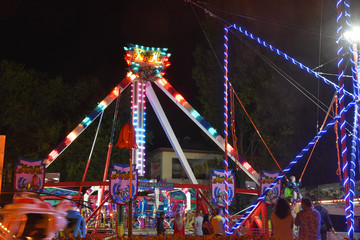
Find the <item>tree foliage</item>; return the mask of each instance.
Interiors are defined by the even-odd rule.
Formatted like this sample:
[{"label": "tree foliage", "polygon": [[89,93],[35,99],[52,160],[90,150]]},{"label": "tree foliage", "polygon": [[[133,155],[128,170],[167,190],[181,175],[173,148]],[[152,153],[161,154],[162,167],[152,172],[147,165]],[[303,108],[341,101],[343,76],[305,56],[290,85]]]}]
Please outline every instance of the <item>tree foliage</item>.
[{"label": "tree foliage", "polygon": [[[0,94],[1,98],[0,105],[2,111],[0,125],[0,133],[7,136],[5,155],[5,162],[7,167],[12,170],[19,157],[34,159],[40,159],[46,157],[66,136],[72,130],[96,107],[98,101],[104,98],[110,89],[104,90],[98,79],[90,76],[83,77],[71,84],[66,83],[61,76],[50,76],[25,67],[24,65],[5,60],[0,63]],[[47,170],[47,172],[60,172],[62,181],[77,181],[81,180],[94,138],[98,120],[97,120],[69,146]],[[105,111],[93,154],[91,163],[86,180],[102,180],[109,141],[111,133],[115,104],[113,104]],[[114,138],[115,144],[121,127],[130,117],[128,91],[121,96],[118,118],[116,124]],[[112,162],[125,163],[130,159],[128,151],[113,148]]]},{"label": "tree foliage", "polygon": [[[294,153],[296,128],[297,121],[295,108],[296,101],[293,95],[274,72],[261,60],[264,56],[273,60],[267,52],[263,52],[243,39],[239,39],[230,33],[229,54],[229,80],[259,131],[273,153],[282,166],[288,163]],[[208,38],[212,47],[207,44],[199,44],[194,53],[196,66],[193,70],[193,76],[199,89],[198,98],[202,105],[205,118],[222,133],[223,127],[223,71],[221,67],[223,59],[223,41],[221,37],[223,33],[223,26],[207,16],[203,23]],[[267,150],[264,146],[243,110],[235,99],[236,130],[238,141],[239,154],[248,161],[257,171],[266,170],[278,170]]]}]

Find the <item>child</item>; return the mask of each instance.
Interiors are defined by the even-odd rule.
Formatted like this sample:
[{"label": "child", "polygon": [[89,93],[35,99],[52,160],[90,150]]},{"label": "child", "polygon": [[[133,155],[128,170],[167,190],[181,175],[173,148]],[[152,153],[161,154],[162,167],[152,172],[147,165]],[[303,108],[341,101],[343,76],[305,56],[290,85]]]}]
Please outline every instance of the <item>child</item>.
[{"label": "child", "polygon": [[301,181],[297,182],[295,176],[291,176],[290,179],[290,181],[287,181],[287,187],[290,188],[292,196],[291,201],[291,203],[295,203],[301,200],[302,199],[301,192],[300,194],[299,188],[301,185]]}]

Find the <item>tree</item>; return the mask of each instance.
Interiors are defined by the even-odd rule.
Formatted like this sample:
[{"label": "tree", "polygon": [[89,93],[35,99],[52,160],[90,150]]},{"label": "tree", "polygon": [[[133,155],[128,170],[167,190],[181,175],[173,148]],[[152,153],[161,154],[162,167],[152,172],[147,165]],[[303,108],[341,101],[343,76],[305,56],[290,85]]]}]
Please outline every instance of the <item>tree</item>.
[{"label": "tree", "polygon": [[[1,98],[0,105],[2,112],[2,121],[0,121],[0,133],[7,136],[5,156],[5,163],[11,172],[20,157],[34,159],[45,158],[66,136],[71,131],[83,120],[84,116],[92,111],[99,101],[107,95],[109,90],[104,90],[97,78],[89,76],[83,77],[72,84],[66,84],[60,76],[52,77],[47,74],[38,72],[33,69],[28,69],[22,64],[4,60],[0,64],[0,94]],[[46,172],[60,172],[62,181],[76,181],[81,179],[87,161],[97,125],[95,121],[59,158],[50,165]],[[108,145],[112,126],[114,103],[104,112],[104,118],[93,154],[93,161],[90,166],[87,180],[102,180]],[[121,125],[127,121],[130,116],[128,91],[122,95],[119,110],[119,116],[116,123],[114,141],[116,141]],[[113,149],[112,162],[127,163],[130,154],[124,150]]]},{"label": "tree", "polygon": [[[295,107],[296,99],[275,73],[263,61],[260,57],[265,56],[273,61],[278,61],[269,55],[266,51],[262,51],[255,46],[230,34],[229,53],[229,79],[237,94],[271,150],[279,161],[281,166],[285,166],[293,155],[295,151],[296,131],[296,116]],[[199,44],[194,53],[195,62],[196,66],[193,71],[193,76],[199,89],[199,100],[202,104],[204,117],[221,132],[223,128],[223,72],[218,63],[222,64],[223,40],[223,27],[212,18],[206,17],[203,23],[206,32],[214,51],[206,44]],[[270,156],[247,117],[239,105],[236,105],[236,124],[239,152],[257,171],[266,170],[277,170],[276,166]]]}]

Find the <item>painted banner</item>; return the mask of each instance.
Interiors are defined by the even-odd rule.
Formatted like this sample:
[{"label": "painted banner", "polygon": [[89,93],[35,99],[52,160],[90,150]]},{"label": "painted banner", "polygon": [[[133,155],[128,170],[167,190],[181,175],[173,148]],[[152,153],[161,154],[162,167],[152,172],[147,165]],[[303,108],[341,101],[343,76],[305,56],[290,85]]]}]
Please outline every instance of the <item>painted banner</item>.
[{"label": "painted banner", "polygon": [[32,159],[23,159],[19,158],[19,163],[16,165],[15,170],[14,179],[15,177],[14,186],[14,191],[29,191],[29,192],[33,191],[37,192],[42,190],[44,186],[45,178],[45,165],[43,162],[44,159],[30,160]]},{"label": "painted banner", "polygon": [[[212,199],[215,204],[219,207],[225,207],[225,197],[226,199],[225,192],[225,171],[223,170],[214,169],[212,170],[211,179],[211,189]],[[228,181],[229,191],[228,200],[229,206],[234,199],[235,195],[235,190],[234,175],[231,169],[228,172]]]},{"label": "painted banner", "polygon": [[[113,169],[110,170],[110,193],[112,198],[114,202],[120,204],[120,205],[124,205],[128,203],[130,198],[129,199],[130,185],[130,165],[113,164]],[[135,198],[138,190],[138,173],[136,169],[135,170],[135,165],[133,165],[133,169],[132,192],[132,198]]]},{"label": "painted banner", "polygon": [[[275,181],[278,176],[280,172],[262,171],[261,180],[261,196],[269,186]],[[273,188],[273,189],[269,191],[269,192],[266,196],[264,202],[269,204],[273,204],[276,203],[281,194],[280,189],[281,186],[279,181]]]}]

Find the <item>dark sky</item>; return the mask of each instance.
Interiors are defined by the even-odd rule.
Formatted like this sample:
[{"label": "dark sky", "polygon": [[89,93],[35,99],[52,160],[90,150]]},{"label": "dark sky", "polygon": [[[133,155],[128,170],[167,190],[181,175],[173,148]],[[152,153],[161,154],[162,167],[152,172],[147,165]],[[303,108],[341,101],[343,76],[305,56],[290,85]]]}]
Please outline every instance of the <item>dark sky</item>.
[{"label": "dark sky", "polygon": [[[71,82],[84,75],[92,75],[98,77],[107,89],[111,89],[126,75],[123,46],[129,43],[159,47],[167,47],[172,55],[170,59],[172,65],[167,69],[167,79],[196,109],[199,105],[196,97],[197,89],[190,75],[194,64],[192,54],[197,44],[207,42],[190,4],[182,0],[119,0],[115,1],[73,0],[46,0],[28,1],[12,0],[10,1],[1,1],[0,10],[0,58],[14,60],[27,66],[54,75],[62,75],[66,81]],[[336,14],[335,1],[325,0],[274,0],[270,1],[258,0],[223,0],[214,12],[223,18],[238,23],[312,68],[318,65],[320,20],[322,15],[323,27],[321,64],[336,57]],[[185,119],[177,129],[182,131],[181,137],[191,133],[193,127],[186,127],[191,122]],[[354,25],[360,8],[358,1],[351,1]],[[177,120],[179,111],[175,111],[169,117],[170,121]],[[193,7],[199,18],[203,17],[203,10]],[[166,102],[165,109],[173,106],[171,102]],[[337,69],[325,69],[332,73],[336,73]],[[323,14],[320,12],[323,1]],[[94,99],[94,106],[99,99]],[[191,137],[197,138],[199,133]]]}]

